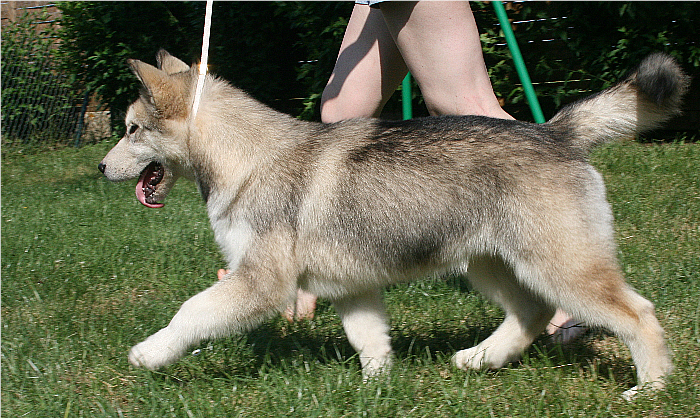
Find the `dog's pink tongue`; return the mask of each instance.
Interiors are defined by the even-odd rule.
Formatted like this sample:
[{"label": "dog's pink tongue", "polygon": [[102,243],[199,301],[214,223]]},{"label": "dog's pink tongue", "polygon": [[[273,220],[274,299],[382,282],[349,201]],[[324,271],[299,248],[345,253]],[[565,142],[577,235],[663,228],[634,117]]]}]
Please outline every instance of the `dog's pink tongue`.
[{"label": "dog's pink tongue", "polygon": [[145,190],[149,187],[148,184],[151,180],[157,176],[157,172],[150,164],[142,173],[137,183],[136,188],[136,196],[139,202],[145,206],[151,208],[161,208],[165,205],[162,203],[150,203],[146,201],[146,197]]}]

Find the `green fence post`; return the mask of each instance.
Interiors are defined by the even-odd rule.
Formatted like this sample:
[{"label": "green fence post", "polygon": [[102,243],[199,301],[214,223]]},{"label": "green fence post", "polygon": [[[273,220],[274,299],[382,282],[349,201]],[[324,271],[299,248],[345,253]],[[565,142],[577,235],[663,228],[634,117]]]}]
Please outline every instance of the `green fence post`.
[{"label": "green fence post", "polygon": [[402,100],[403,120],[407,120],[413,118],[412,109],[412,97],[411,78],[410,71],[403,80],[402,83]]}]

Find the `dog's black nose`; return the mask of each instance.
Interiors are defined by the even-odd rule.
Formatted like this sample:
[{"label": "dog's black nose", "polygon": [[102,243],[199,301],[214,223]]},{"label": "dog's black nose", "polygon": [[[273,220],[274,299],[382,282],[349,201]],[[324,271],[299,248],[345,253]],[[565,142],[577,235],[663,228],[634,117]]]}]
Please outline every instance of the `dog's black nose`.
[{"label": "dog's black nose", "polygon": [[103,173],[105,172],[106,164],[102,163],[99,163],[98,166],[98,170]]}]

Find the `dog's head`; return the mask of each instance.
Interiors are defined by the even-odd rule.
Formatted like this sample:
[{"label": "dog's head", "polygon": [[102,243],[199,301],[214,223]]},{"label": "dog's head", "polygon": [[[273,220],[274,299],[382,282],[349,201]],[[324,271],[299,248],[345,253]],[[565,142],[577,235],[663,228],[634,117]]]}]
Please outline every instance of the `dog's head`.
[{"label": "dog's head", "polygon": [[158,68],[137,60],[128,60],[128,64],[141,82],[143,87],[140,98],[129,107],[125,120],[126,132],[124,136],[105,157],[98,167],[110,181],[121,181],[139,178],[136,188],[137,199],[147,207],[156,208],[163,206],[162,202],[180,175],[187,175],[187,140],[189,133],[189,118],[196,72],[182,61],[162,50],[157,54]]}]

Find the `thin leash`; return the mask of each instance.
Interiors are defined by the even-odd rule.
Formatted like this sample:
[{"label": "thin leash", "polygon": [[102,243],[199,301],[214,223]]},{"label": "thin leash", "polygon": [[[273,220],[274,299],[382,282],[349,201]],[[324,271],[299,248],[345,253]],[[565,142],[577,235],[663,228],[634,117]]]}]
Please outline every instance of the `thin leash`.
[{"label": "thin leash", "polygon": [[196,87],[192,113],[193,118],[196,116],[200,101],[204,82],[207,71],[208,53],[210,36],[211,20],[213,0],[207,0],[206,7],[204,30],[203,39],[201,58],[199,66],[199,74]]}]

